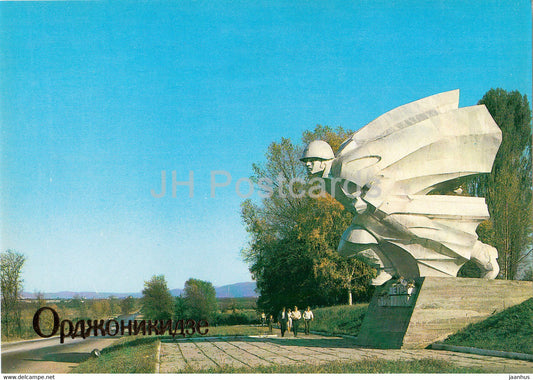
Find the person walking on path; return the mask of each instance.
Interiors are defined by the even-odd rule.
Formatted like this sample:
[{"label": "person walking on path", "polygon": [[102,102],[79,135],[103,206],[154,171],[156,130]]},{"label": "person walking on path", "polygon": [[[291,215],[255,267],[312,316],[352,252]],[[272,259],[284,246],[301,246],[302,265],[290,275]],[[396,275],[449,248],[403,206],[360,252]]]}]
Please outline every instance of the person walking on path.
[{"label": "person walking on path", "polygon": [[264,312],[261,315],[261,326],[266,326],[266,316]]},{"label": "person walking on path", "polygon": [[306,312],[305,310],[303,314],[304,326],[304,331],[305,335],[309,335],[310,333],[310,324],[313,319],[314,321],[314,316],[308,305]]},{"label": "person walking on path", "polygon": [[297,337],[298,329],[300,320],[302,316],[301,315],[300,311],[299,311],[297,306],[295,306],[295,308],[291,315],[292,320],[294,337]]},{"label": "person walking on path", "polygon": [[292,312],[290,308],[289,308],[287,313],[288,315],[287,331],[290,333],[292,328],[292,320],[291,315],[292,317]]},{"label": "person walking on path", "polygon": [[271,335],[273,331],[273,327],[274,319],[272,315],[270,315],[268,321],[268,326],[269,332]]},{"label": "person walking on path", "polygon": [[286,330],[287,330],[288,318],[288,314],[286,311],[285,307],[283,307],[282,311],[279,312],[278,317],[278,324],[280,325],[281,335],[283,338]]}]

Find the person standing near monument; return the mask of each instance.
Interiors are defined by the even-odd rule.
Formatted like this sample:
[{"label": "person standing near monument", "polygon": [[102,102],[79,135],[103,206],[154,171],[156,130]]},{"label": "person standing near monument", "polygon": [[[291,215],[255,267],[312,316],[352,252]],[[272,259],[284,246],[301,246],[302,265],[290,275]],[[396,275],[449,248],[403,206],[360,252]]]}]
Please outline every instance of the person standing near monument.
[{"label": "person standing near monument", "polygon": [[287,330],[288,320],[288,314],[286,311],[285,307],[283,307],[282,311],[279,312],[278,317],[278,324],[280,325],[281,335],[283,338],[286,330]]},{"label": "person standing near monument", "polygon": [[305,310],[303,314],[304,326],[304,331],[305,335],[309,335],[310,333],[310,323],[314,318],[314,316],[311,310],[310,311],[310,306],[308,306],[306,312]]},{"label": "person standing near monument", "polygon": [[291,317],[293,324],[293,329],[294,337],[297,337],[298,329],[300,320],[302,316],[301,317],[301,312],[299,311],[297,306],[295,306],[295,308],[291,315]]}]

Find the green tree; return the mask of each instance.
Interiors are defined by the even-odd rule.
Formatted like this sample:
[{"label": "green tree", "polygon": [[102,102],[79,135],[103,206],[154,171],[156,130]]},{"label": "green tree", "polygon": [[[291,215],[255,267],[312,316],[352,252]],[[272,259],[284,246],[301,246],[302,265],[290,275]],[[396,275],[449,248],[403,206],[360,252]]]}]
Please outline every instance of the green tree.
[{"label": "green tree", "polygon": [[[250,270],[260,291],[258,302],[258,308],[274,313],[283,306],[296,305],[323,305],[339,303],[343,300],[350,299],[350,295],[361,285],[365,290],[357,293],[358,297],[367,297],[369,280],[372,276],[372,270],[364,264],[356,264],[354,260],[348,260],[340,257],[336,251],[342,233],[350,223],[352,216],[342,205],[328,195],[317,197],[304,196],[300,197],[291,195],[303,192],[308,195],[311,185],[303,183],[306,179],[305,168],[299,160],[303,147],[295,145],[288,139],[282,138],[280,143],[273,142],[267,151],[265,164],[253,164],[254,175],[251,179],[259,185],[265,177],[272,181],[270,190],[266,192],[261,204],[257,205],[248,200],[243,203],[241,211],[242,219],[250,235],[249,246],[243,250],[243,256],[250,266]],[[339,127],[335,130],[328,127],[317,126],[314,131],[307,131],[302,135],[304,144],[316,139],[327,140],[335,151],[351,133]],[[354,265],[359,269],[357,273],[351,270]],[[297,177],[300,182],[292,181],[292,188],[291,181]]]},{"label": "green tree", "polygon": [[173,312],[174,300],[168,288],[164,275],[154,275],[150,281],[145,281],[145,285],[142,292],[143,296],[141,300],[142,306],[141,310],[145,319],[156,320],[164,320],[171,319]]},{"label": "green tree", "polygon": [[109,296],[110,314],[113,316],[118,316],[122,311],[120,303],[121,305],[121,303],[117,297],[113,296]]},{"label": "green tree", "polygon": [[496,247],[499,253],[500,277],[506,279],[516,279],[520,265],[525,263],[525,258],[531,254],[532,212],[532,203],[531,109],[526,96],[521,94],[517,91],[508,92],[502,89],[490,89],[478,103],[484,104],[502,131],[502,142],[493,165],[493,169],[490,174],[480,175],[468,182],[467,189],[472,195],[485,197],[491,217],[490,222],[482,223],[477,231],[481,240]]},{"label": "green tree", "polygon": [[216,292],[212,284],[209,282],[191,278],[185,282],[184,294],[185,314],[186,318],[189,318],[197,320],[204,319],[212,322],[215,314],[218,308],[216,297]]},{"label": "green tree", "polygon": [[184,297],[180,296],[175,297],[174,314],[174,318],[177,320],[184,319],[186,315],[186,305]]},{"label": "green tree", "polygon": [[125,297],[127,298],[122,299],[120,303],[121,309],[124,314],[128,314],[132,313],[135,309],[135,299],[131,296]]},{"label": "green tree", "polygon": [[25,256],[12,250],[7,250],[0,255],[0,265],[1,301],[2,333],[7,336],[14,333],[21,335],[21,324],[20,297],[23,281],[21,277],[21,273],[25,260]]}]

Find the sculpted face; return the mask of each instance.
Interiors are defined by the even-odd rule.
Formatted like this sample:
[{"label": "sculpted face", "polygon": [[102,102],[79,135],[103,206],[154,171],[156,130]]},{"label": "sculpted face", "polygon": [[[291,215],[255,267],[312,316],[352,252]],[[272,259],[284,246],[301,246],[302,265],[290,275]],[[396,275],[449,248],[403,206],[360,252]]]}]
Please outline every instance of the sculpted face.
[{"label": "sculpted face", "polygon": [[306,160],[305,164],[307,168],[308,174],[314,175],[320,173],[324,171],[326,166],[324,161],[318,159],[314,159],[312,160]]}]

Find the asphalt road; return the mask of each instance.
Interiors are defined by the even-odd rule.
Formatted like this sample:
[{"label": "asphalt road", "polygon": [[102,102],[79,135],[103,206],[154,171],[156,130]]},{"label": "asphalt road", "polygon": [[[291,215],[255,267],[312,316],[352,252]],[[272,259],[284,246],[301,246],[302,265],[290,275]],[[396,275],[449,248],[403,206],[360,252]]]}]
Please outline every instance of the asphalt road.
[{"label": "asphalt road", "polygon": [[96,348],[102,349],[113,343],[118,338],[110,337],[91,337],[84,339],[80,338],[72,339],[68,337],[62,345],[59,341],[59,336],[54,338],[15,344],[2,348],[1,363],[2,373],[67,373],[76,364],[89,358],[91,351]]},{"label": "asphalt road", "polygon": [[[68,373],[72,367],[85,360],[90,357],[90,352],[94,349],[102,349],[108,346],[121,336],[117,335],[116,337],[89,337],[85,339],[78,337],[74,339],[69,337],[65,338],[65,342],[61,344],[58,337],[46,338],[2,344],[1,349],[1,367],[2,373]],[[134,319],[136,315],[123,315],[116,319]]]}]

